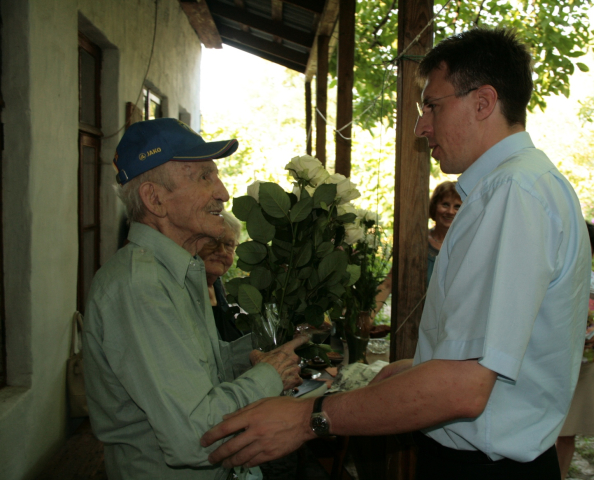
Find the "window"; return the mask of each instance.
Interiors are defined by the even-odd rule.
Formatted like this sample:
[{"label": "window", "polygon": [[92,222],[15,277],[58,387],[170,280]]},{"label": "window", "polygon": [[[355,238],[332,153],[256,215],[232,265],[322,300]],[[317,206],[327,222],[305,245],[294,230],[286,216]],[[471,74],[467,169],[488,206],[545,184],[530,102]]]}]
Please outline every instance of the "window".
[{"label": "window", "polygon": [[99,266],[100,216],[99,208],[100,168],[101,119],[100,98],[101,52],[99,48],[90,42],[83,35],[79,33],[79,177],[78,181],[79,241],[79,255],[77,305],[78,310],[84,313],[84,308],[92,279]]},{"label": "window", "polygon": [[143,120],[150,120],[158,118],[162,118],[162,102],[161,97],[157,95],[157,94],[148,87],[144,87],[143,90]]}]

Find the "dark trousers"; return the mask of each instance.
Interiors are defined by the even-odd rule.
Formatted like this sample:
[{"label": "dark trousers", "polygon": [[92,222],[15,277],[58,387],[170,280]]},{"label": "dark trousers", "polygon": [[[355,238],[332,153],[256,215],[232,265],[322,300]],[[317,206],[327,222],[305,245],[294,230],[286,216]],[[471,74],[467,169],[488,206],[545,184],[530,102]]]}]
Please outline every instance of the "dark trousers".
[{"label": "dark trousers", "polygon": [[531,462],[523,463],[507,459],[492,461],[483,453],[479,451],[462,451],[445,447],[418,431],[414,436],[418,449],[416,472],[416,480],[559,480],[561,477],[555,445]]}]

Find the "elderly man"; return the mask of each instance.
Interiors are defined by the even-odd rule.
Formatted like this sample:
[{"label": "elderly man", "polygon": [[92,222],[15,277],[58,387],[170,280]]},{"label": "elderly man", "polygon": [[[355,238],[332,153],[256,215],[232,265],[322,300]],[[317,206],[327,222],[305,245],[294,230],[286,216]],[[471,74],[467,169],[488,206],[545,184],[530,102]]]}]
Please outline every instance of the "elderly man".
[{"label": "elderly man", "polygon": [[528,51],[510,31],[474,29],[443,41],[422,60],[420,74],[425,83],[415,134],[426,139],[445,173],[460,173],[457,189],[464,201],[445,238],[429,287],[420,327],[419,340],[414,360],[403,360],[387,366],[369,387],[316,400],[271,399],[248,407],[202,437],[204,446],[235,431],[246,429],[211,455],[212,463],[254,465],[285,452],[318,435],[378,435],[420,430],[417,479],[560,479],[554,443],[566,415],[578,375],[585,331],[588,277],[590,268],[588,238],[578,200],[571,186],[542,151],[536,150],[525,130],[527,105],[532,92],[531,61]]},{"label": "elderly man", "polygon": [[207,460],[210,450],[199,445],[200,436],[227,414],[264,397],[273,396],[300,383],[296,356],[292,350],[307,339],[299,338],[270,353],[252,352],[249,336],[232,343],[220,341],[212,314],[203,262],[196,254],[204,243],[223,234],[224,224],[220,213],[229,196],[218,175],[214,160],[231,154],[238,148],[235,140],[207,143],[182,122],[169,118],[136,123],[128,129],[118,146],[114,160],[121,197],[132,221],[128,238],[130,243],[115,254],[98,272],[93,282],[86,311],[84,338],[86,389],[92,427],[98,438],[104,442],[106,468],[109,479],[226,479],[230,472],[222,467],[212,467]]}]

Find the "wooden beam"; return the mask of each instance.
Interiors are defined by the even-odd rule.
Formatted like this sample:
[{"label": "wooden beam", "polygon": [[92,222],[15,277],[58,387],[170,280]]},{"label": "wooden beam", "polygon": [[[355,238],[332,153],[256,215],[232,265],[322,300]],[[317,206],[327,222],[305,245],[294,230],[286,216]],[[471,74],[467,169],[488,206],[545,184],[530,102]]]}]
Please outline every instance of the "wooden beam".
[{"label": "wooden beam", "polygon": [[211,2],[209,7],[212,15],[219,16],[227,19],[276,36],[296,44],[310,48],[314,40],[315,36],[311,34],[289,27],[237,8],[217,2]]},{"label": "wooden beam", "polygon": [[[415,310],[397,335],[393,334],[421,300],[426,290],[428,243],[428,214],[430,159],[428,145],[425,139],[418,138],[413,134],[418,115],[415,103],[420,101],[422,89],[416,78],[418,63],[408,59],[402,59],[398,65],[397,104],[397,122],[395,188],[394,248],[393,271],[393,303],[397,307],[392,309],[391,359],[413,358],[418,338],[418,327],[422,312],[422,304]],[[433,0],[399,0],[399,52],[406,48],[431,19],[433,4]],[[407,55],[424,55],[432,45],[432,31],[430,26],[417,43],[407,51]]]},{"label": "wooden beam", "polygon": [[303,71],[307,63],[308,55],[286,47],[277,43],[268,41],[237,29],[223,25],[219,25],[218,29],[222,38],[244,45],[260,52],[267,53],[275,57],[286,60],[294,64],[300,65]]},{"label": "wooden beam", "polygon": [[[419,324],[421,319],[426,289],[428,245],[428,214],[430,161],[428,145],[425,139],[418,138],[413,134],[418,114],[414,103],[421,100],[421,87],[416,78],[418,63],[404,57],[398,62],[397,110],[394,218],[393,276],[390,361],[413,357],[417,346]],[[415,45],[411,43],[432,18],[433,0],[399,0],[398,5],[399,24],[398,39],[399,54],[410,45],[405,55],[423,55],[431,48],[433,41],[432,27],[428,28]],[[386,462],[389,467],[388,478],[396,480],[409,480],[414,478],[416,461],[414,450],[401,441],[395,441],[395,437],[389,437]]]},{"label": "wooden beam", "polygon": [[293,62],[274,55],[243,44],[235,41],[231,39],[223,38],[223,43],[238,49],[270,61],[274,63],[296,71],[300,73],[304,73],[305,69],[304,65]]},{"label": "wooden beam", "polygon": [[[339,0],[326,0],[324,7],[324,10],[321,16],[316,33],[316,38],[321,35],[332,37],[338,17],[339,5]],[[317,70],[317,46],[318,42],[314,40],[305,73],[306,81],[311,81]],[[331,39],[329,46],[329,57],[334,49],[334,43]]]},{"label": "wooden beam", "polygon": [[[282,24],[283,7],[283,3],[279,0],[271,0],[271,19],[275,22]],[[281,44],[283,39],[277,36],[273,36],[274,42]]]},{"label": "wooden beam", "polygon": [[312,97],[311,82],[306,80],[305,85],[305,96],[306,130],[306,154],[312,156]]},{"label": "wooden beam", "polygon": [[190,24],[197,34],[200,40],[206,48],[214,48],[218,49],[222,48],[222,42],[211,14],[205,1],[187,0],[179,0],[182,9],[188,18]]},{"label": "wooden beam", "polygon": [[335,134],[336,148],[336,156],[335,171],[349,178],[351,171],[351,140],[353,112],[353,79],[354,65],[356,0],[342,0],[340,4],[339,21],[337,101],[336,129],[340,131]]},{"label": "wooden beam", "polygon": [[293,5],[308,11],[320,14],[323,12],[324,6],[324,0],[281,0],[285,3]]},{"label": "wooden beam", "polygon": [[317,43],[318,59],[317,64],[318,70],[316,76],[316,107],[317,109],[315,117],[316,133],[316,157],[325,167],[326,163],[326,128],[327,108],[327,89],[328,67],[328,50],[329,36],[319,35]]}]

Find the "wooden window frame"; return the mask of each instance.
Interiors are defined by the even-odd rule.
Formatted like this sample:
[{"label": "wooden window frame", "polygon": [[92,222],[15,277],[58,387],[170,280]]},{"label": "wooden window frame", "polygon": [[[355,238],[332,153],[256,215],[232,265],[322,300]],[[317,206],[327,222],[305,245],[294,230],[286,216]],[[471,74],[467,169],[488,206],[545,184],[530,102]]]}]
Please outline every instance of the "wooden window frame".
[{"label": "wooden window frame", "polygon": [[[84,244],[83,239],[86,232],[94,231],[93,267],[94,272],[98,271],[100,264],[100,227],[101,223],[100,212],[100,177],[101,173],[100,152],[102,134],[101,127],[101,99],[100,95],[102,56],[100,49],[79,32],[79,49],[85,50],[95,58],[96,65],[95,72],[95,93],[94,97],[95,107],[95,126],[80,121],[82,105],[81,91],[79,87],[79,158],[78,179],[78,234],[79,256],[77,290],[77,309],[84,314],[85,292],[85,271]],[[92,147],[95,151],[95,177],[93,203],[94,223],[84,224],[83,160],[84,147]],[[79,56],[79,86],[81,83],[81,77],[80,53]]]}]

